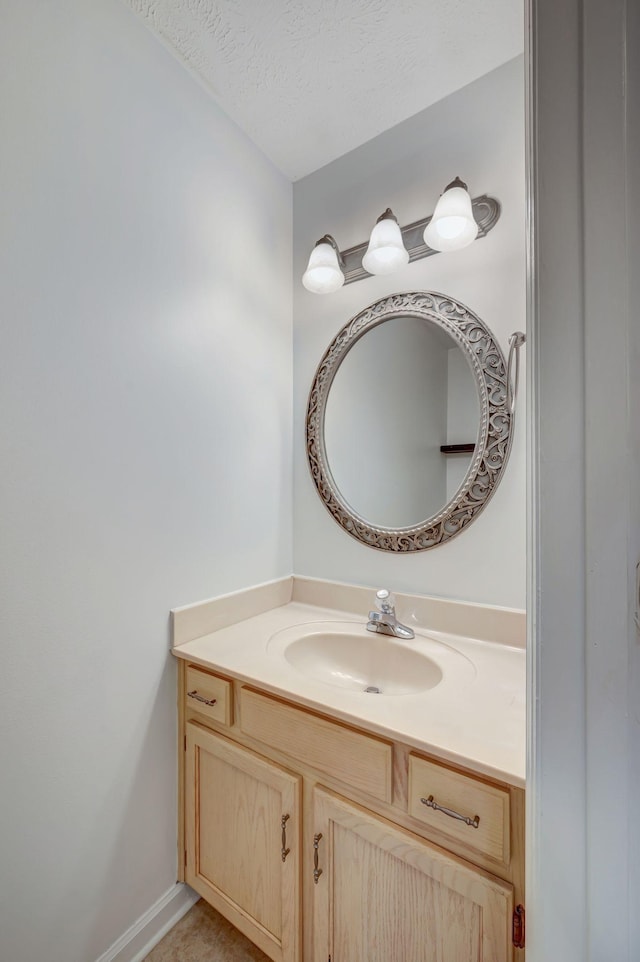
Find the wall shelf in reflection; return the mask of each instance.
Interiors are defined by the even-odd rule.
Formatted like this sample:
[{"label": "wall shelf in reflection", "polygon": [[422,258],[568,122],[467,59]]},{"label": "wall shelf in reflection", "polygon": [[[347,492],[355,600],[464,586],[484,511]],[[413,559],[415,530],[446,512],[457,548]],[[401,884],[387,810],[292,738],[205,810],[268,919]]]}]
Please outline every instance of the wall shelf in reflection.
[{"label": "wall shelf in reflection", "polygon": [[440,445],[440,453],[447,455],[467,453],[473,453],[475,450],[475,443],[470,443],[468,444],[462,444]]}]

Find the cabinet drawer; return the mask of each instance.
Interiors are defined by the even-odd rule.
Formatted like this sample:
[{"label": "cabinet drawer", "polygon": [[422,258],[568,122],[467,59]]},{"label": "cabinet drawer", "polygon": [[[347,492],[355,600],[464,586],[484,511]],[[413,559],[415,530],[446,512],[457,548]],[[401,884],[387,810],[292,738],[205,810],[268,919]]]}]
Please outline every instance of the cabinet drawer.
[{"label": "cabinet drawer", "polygon": [[232,683],[188,664],[186,671],[185,705],[216,722],[229,726],[232,722]]},{"label": "cabinet drawer", "polygon": [[240,694],[240,726],[243,733],[264,743],[311,767],[330,775],[351,786],[385,802],[391,802],[392,766],[392,745],[381,740],[249,689],[243,687]]},{"label": "cabinet drawer", "polygon": [[409,756],[409,814],[444,835],[459,842],[504,864],[508,864],[510,859],[510,798],[509,791],[452,770],[414,755]]}]

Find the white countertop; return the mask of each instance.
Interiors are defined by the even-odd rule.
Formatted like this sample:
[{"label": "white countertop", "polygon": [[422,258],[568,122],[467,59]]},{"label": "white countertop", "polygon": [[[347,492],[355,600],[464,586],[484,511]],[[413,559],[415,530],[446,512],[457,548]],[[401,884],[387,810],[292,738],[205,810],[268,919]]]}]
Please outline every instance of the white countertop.
[{"label": "white countertop", "polygon": [[407,695],[376,695],[342,689],[310,678],[288,663],[273,635],[300,624],[338,622],[364,627],[367,617],[293,601],[186,642],[173,649],[175,656],[236,678],[336,718],[517,787],[525,786],[526,713],[525,708],[525,652],[522,648],[417,628],[415,641],[403,643],[452,666],[451,673],[446,670],[442,682],[426,692]]}]

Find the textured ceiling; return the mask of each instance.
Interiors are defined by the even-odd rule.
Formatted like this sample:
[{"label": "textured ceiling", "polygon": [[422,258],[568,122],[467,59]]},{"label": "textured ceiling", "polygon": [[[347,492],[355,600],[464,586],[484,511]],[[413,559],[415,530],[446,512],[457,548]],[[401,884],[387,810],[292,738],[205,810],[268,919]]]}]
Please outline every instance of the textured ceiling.
[{"label": "textured ceiling", "polygon": [[219,104],[286,175],[295,181],[523,52],[523,0],[124,0],[203,82]]}]

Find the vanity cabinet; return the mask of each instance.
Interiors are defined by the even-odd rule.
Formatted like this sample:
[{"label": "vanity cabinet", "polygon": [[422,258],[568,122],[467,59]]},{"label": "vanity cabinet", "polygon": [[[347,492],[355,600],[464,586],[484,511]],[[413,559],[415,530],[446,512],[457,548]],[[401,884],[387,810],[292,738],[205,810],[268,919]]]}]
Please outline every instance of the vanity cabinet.
[{"label": "vanity cabinet", "polygon": [[294,774],[217,734],[191,722],[186,725],[185,780],[186,847],[185,881],[277,962],[296,962],[300,958],[299,933],[300,879],[299,875],[301,778]]},{"label": "vanity cabinet", "polygon": [[[180,662],[180,714],[184,749],[181,760],[181,854],[184,860],[184,880],[277,962],[524,962],[524,952],[516,947],[523,895],[524,791],[443,764],[423,753],[245,685]],[[193,697],[193,693],[215,690],[224,697],[224,712]]]},{"label": "vanity cabinet", "polygon": [[314,902],[314,962],[390,962],[506,962],[511,956],[512,887],[362,808],[318,788],[314,792],[314,829],[321,853]]}]

